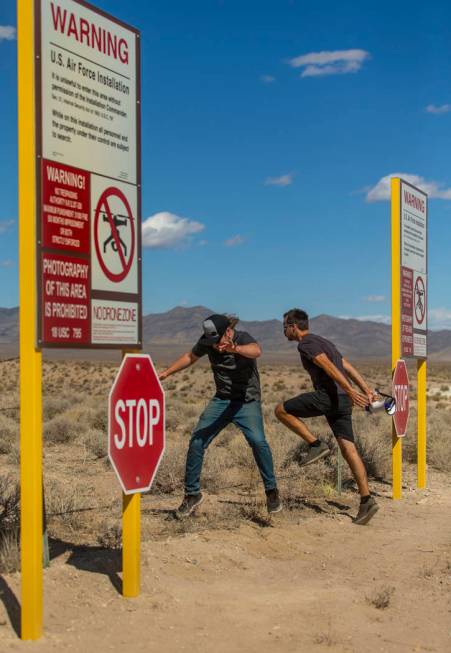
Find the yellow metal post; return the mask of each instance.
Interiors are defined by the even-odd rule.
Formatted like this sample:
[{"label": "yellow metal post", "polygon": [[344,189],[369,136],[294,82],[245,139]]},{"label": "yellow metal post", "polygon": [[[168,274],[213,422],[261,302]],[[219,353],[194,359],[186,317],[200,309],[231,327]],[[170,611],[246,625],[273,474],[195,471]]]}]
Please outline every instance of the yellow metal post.
[{"label": "yellow metal post", "polygon": [[21,407],[20,442],[21,461],[20,465],[21,485],[21,570],[22,586],[21,639],[39,639],[42,633],[43,594],[42,562],[43,558],[42,453],[41,357],[41,352],[36,349],[36,255],[35,152],[34,79],[34,3],[29,0],[17,0],[18,58],[18,148],[19,170],[19,285],[20,307],[20,403]]},{"label": "yellow metal post", "polygon": [[[140,585],[141,565],[140,554],[141,544],[140,493],[129,495],[123,494],[122,529],[122,568],[123,572],[122,585],[122,593],[124,597],[131,598],[138,596],[140,592]],[[123,358],[128,353],[140,353],[139,350],[122,351]]]},{"label": "yellow metal post", "polygon": [[140,493],[129,495],[123,494],[123,513],[122,517],[123,525],[122,533],[123,549],[122,557],[123,565],[123,573],[122,592],[124,597],[132,598],[138,596],[140,592],[140,504]]},{"label": "yellow metal post", "polygon": [[417,447],[417,487],[423,490],[426,486],[426,473],[427,475],[426,460],[427,428],[426,420],[427,410],[427,364],[426,360],[417,360],[417,396],[418,424]]},{"label": "yellow metal post", "polygon": [[[391,233],[392,267],[392,372],[401,354],[401,300],[400,277],[400,181],[398,178],[392,178],[391,183]],[[402,495],[402,440],[397,437],[395,428],[393,423],[392,430],[392,495],[393,499],[400,499]]]}]

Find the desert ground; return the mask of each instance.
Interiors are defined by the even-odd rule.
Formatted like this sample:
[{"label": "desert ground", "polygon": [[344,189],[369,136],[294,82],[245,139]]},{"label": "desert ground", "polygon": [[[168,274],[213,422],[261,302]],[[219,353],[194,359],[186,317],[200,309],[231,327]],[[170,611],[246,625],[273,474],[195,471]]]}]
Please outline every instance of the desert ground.
[{"label": "desert ground", "polygon": [[[202,363],[167,380],[167,449],[151,492],[142,497],[142,594],[136,599],[121,598],[121,491],[106,455],[107,396],[117,369],[117,362],[45,360],[43,372],[44,410],[44,484],[51,563],[44,571],[45,637],[31,645],[18,639],[20,624],[20,585],[18,535],[18,490],[19,438],[18,359],[0,361],[0,651],[28,650],[43,651],[179,651],[314,652],[329,651],[358,652],[451,651],[451,437],[451,366],[437,363],[430,367],[428,383],[428,488],[416,490],[416,439],[415,390],[413,386],[409,433],[403,443],[404,468],[402,501],[391,500],[391,419],[384,414],[368,415],[361,411],[354,412],[358,444],[371,478],[371,486],[381,509],[368,526],[358,527],[351,522],[359,504],[355,485],[345,469],[343,492],[336,490],[336,453],[307,468],[298,468],[298,439],[277,423],[272,413],[276,403],[310,387],[294,355],[291,362],[263,358],[260,366],[267,435],[272,446],[285,510],[269,518],[265,510],[263,491],[250,451],[239,431],[231,427],[221,434],[207,452],[202,483],[207,499],[193,517],[179,522],[173,514],[182,497],[184,458],[190,432],[213,390],[210,370]],[[389,389],[390,369],[386,362],[364,362],[360,367],[372,383]],[[314,420],[314,432],[329,439],[326,421]]]}]

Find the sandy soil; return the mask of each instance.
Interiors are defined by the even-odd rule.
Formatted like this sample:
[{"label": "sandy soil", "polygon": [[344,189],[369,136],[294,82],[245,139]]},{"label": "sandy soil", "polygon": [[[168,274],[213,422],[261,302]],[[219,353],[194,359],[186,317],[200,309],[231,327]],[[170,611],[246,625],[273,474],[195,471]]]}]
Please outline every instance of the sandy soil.
[{"label": "sandy soil", "polygon": [[[413,469],[409,470],[403,500],[394,503],[390,498],[390,485],[374,484],[381,510],[367,527],[354,526],[351,519],[357,504],[356,495],[349,491],[338,497],[310,502],[307,497],[299,498],[305,506],[295,521],[286,512],[275,515],[268,525],[242,524],[238,529],[208,530],[144,541],[142,547],[142,594],[136,599],[123,599],[120,594],[120,552],[97,548],[60,546],[44,575],[45,593],[45,636],[33,645],[18,640],[20,576],[14,573],[0,580],[0,651],[31,650],[38,652],[142,651],[261,652],[341,651],[346,652],[447,652],[451,650],[451,491],[447,476],[431,472],[428,491],[415,491]],[[143,496],[143,526],[171,506],[152,496]],[[222,502],[237,501],[237,497],[210,496],[201,508],[204,513],[221,511]]]}]

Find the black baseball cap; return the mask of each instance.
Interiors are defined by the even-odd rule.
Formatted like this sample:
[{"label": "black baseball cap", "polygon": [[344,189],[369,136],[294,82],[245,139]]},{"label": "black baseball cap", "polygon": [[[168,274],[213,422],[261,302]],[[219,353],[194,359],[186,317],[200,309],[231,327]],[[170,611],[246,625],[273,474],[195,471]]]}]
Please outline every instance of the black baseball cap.
[{"label": "black baseball cap", "polygon": [[217,343],[221,339],[228,327],[230,322],[228,317],[226,315],[214,314],[203,320],[203,329],[204,335],[200,338],[199,343],[203,345],[212,345]]}]

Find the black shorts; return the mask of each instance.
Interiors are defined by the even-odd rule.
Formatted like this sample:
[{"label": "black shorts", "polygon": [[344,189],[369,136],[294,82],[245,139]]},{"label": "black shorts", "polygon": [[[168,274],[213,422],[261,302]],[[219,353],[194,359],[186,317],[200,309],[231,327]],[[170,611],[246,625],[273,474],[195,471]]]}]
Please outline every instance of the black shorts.
[{"label": "black shorts", "polygon": [[304,393],[286,401],[283,405],[286,412],[297,417],[302,418],[325,416],[335,437],[339,437],[354,442],[354,437],[352,421],[352,402],[348,396],[343,394],[331,395],[323,391],[314,391],[316,392]]}]

